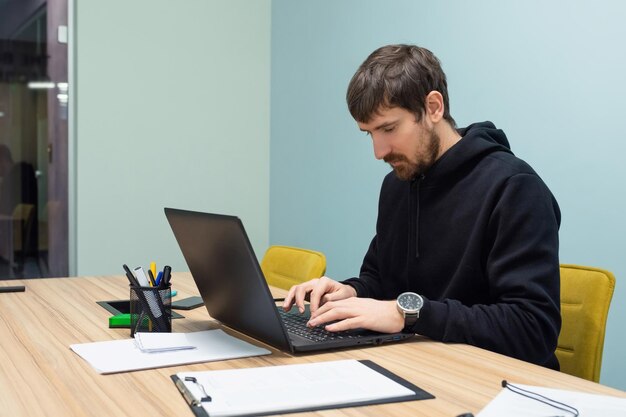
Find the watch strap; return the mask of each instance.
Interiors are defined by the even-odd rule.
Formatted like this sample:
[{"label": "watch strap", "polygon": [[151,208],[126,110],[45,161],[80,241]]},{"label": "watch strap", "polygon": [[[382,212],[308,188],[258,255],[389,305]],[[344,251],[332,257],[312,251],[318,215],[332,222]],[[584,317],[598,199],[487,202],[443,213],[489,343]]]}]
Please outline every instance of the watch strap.
[{"label": "watch strap", "polygon": [[405,323],[404,330],[409,330],[413,328],[419,317],[419,312],[415,313],[405,313],[404,315]]}]

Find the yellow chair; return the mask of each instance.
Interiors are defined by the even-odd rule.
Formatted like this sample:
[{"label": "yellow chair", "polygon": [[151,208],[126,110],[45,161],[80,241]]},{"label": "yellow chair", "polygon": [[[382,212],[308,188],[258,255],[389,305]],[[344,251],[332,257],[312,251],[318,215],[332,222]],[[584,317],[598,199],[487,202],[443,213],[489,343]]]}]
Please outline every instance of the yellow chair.
[{"label": "yellow chair", "polygon": [[562,372],[596,382],[599,380],[608,312],[615,285],[615,277],[611,272],[596,268],[574,265],[561,265],[560,269],[561,283],[561,306],[562,326],[558,341],[556,352]]},{"label": "yellow chair", "polygon": [[311,250],[286,246],[270,246],[266,252],[261,263],[261,268],[269,285],[284,289],[288,289],[292,286],[324,275],[326,268],[326,259],[323,253]]}]

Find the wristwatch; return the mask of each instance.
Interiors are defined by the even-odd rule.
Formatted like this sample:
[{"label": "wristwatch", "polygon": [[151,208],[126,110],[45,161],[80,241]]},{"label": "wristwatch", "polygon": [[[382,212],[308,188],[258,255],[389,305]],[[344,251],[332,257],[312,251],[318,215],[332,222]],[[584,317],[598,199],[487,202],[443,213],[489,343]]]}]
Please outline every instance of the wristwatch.
[{"label": "wristwatch", "polygon": [[398,311],[403,315],[405,322],[405,329],[410,329],[416,322],[419,317],[419,313],[424,303],[423,298],[418,294],[411,292],[404,292],[397,297],[396,303]]}]

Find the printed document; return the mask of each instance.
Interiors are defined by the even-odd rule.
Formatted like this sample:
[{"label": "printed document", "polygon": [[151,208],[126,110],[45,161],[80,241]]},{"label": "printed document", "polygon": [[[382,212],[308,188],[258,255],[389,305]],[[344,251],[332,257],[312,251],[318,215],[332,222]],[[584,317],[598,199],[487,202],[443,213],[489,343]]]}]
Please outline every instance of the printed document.
[{"label": "printed document", "polygon": [[136,346],[134,339],[114,340],[70,345],[70,348],[95,368],[97,372],[104,374],[195,363],[264,355],[271,354],[269,350],[258,347],[229,335],[220,329],[186,333],[186,344],[193,345],[194,349],[160,351],[161,352],[144,352]]}]

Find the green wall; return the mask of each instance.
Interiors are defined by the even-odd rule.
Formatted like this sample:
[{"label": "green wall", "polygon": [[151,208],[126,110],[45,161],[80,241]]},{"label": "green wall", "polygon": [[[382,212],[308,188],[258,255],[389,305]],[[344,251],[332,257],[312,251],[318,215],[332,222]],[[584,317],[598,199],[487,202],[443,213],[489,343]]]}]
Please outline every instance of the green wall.
[{"label": "green wall", "polygon": [[188,0],[176,2],[166,0],[98,1],[76,0],[75,5],[75,157],[75,225],[76,275],[120,274],[122,263],[147,266],[151,260],[170,265],[176,270],[188,270],[163,214],[165,206],[238,215],[242,218],[256,251],[260,253],[266,249],[269,230],[269,150],[270,0]]}]

